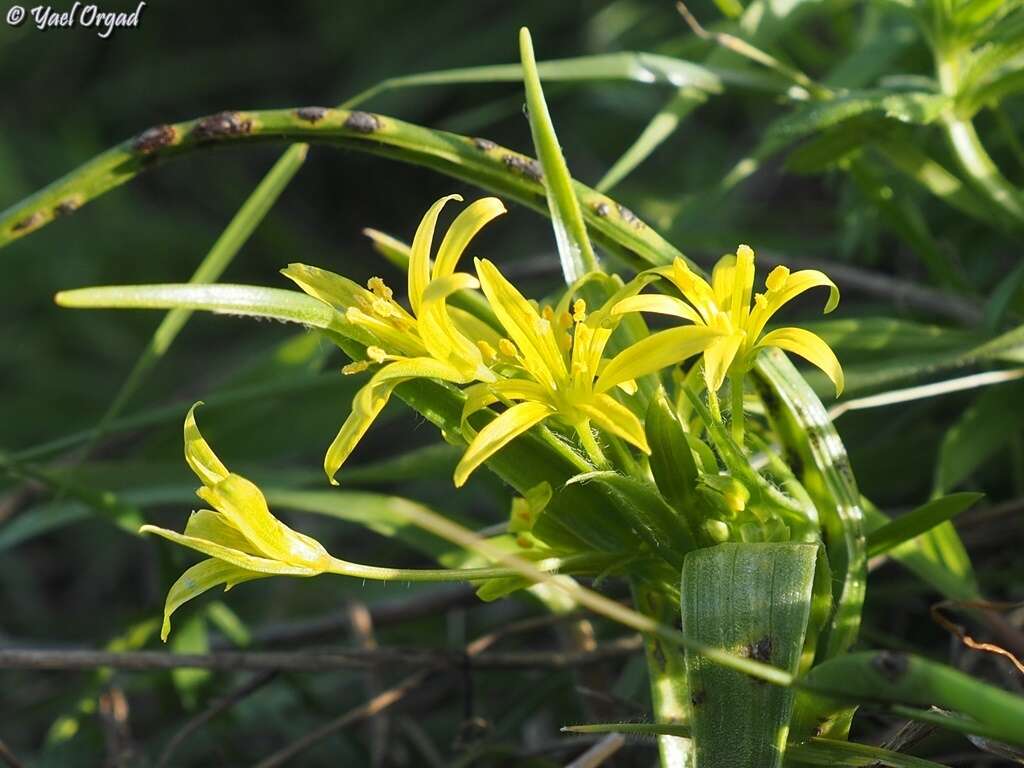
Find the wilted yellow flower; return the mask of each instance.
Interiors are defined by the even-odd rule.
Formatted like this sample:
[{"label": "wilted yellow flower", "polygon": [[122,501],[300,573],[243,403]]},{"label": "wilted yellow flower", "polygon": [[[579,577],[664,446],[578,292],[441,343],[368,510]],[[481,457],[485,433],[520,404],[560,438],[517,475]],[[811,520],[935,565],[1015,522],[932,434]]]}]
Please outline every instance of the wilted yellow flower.
[{"label": "wilted yellow flower", "polygon": [[174,542],[206,554],[209,558],[187,569],[171,588],[166,599],[161,637],[166,641],[170,628],[170,616],[183,603],[220,584],[229,588],[246,581],[272,575],[311,576],[327,572],[332,566],[332,558],[319,542],[286,526],[271,514],[261,491],[247,479],[229,472],[201,435],[194,419],[195,405],[189,411],[184,427],[185,459],[203,484],[196,494],[215,509],[202,509],[191,513],[183,534],[151,525],[142,526],[141,533],[154,533]]},{"label": "wilted yellow flower", "polygon": [[[588,318],[584,302],[578,300],[569,307],[571,291],[557,309],[539,312],[488,260],[476,260],[478,279],[493,311],[508,335],[498,346],[500,357],[495,366],[510,376],[469,388],[463,415],[464,432],[468,416],[497,401],[514,403],[475,435],[455,471],[455,484],[460,487],[477,467],[519,435],[550,418],[575,431],[591,458],[600,465],[606,460],[591,430],[591,423],[645,452],[649,450],[640,418],[608,392],[617,386],[632,392],[634,379],[665,367],[675,360],[704,351],[721,333],[714,328],[691,326],[655,333],[607,360],[602,356],[615,326],[609,310],[622,296],[617,296]],[[623,295],[639,289],[638,284],[623,290]]]},{"label": "wilted yellow flower", "polygon": [[[412,243],[408,274],[408,291],[411,313],[394,300],[391,292],[378,277],[370,280],[369,292],[339,276],[302,265],[292,265],[284,272],[309,294],[343,308],[347,320],[357,328],[370,334],[372,346],[368,351],[372,361],[386,363],[355,396],[351,412],[327,452],[324,468],[332,482],[336,473],[388,401],[395,387],[412,378],[434,378],[458,384],[495,380],[479,342],[497,344],[497,334],[483,322],[447,306],[447,297],[460,290],[476,288],[479,284],[474,276],[454,271],[465,248],[478,231],[491,220],[505,212],[504,205],[494,197],[478,199],[458,215],[447,232],[431,266],[430,251],[437,219],[443,206],[450,200],[462,200],[460,195],[450,195],[437,201],[422,219]],[[353,373],[367,366],[358,363],[346,370]]]},{"label": "wilted yellow flower", "polygon": [[[653,312],[675,316],[697,324],[718,329],[722,335],[704,351],[704,375],[708,390],[712,395],[720,389],[726,376],[742,375],[752,367],[758,350],[768,347],[777,347],[803,357],[823,371],[834,384],[837,396],[842,392],[844,382],[842,369],[834,353],[821,338],[809,331],[794,327],[782,328],[763,334],[766,323],[784,304],[813,287],[829,287],[830,293],[824,312],[829,313],[839,304],[838,288],[825,274],[817,270],[802,270],[794,272],[783,266],[776,267],[766,278],[766,292],[754,295],[751,308],[754,276],[754,252],[749,246],[740,245],[735,255],[724,256],[715,266],[710,285],[678,258],[671,266],[650,270],[671,281],[686,300],[660,294],[644,294],[626,298],[612,309],[615,315],[636,311]],[[688,350],[680,350],[679,360],[689,355]]]}]

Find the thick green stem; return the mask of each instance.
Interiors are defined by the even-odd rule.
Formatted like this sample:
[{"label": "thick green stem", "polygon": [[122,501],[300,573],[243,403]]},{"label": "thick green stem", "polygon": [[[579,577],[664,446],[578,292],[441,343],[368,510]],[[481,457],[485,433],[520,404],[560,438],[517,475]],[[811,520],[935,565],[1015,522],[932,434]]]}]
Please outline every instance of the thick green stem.
[{"label": "thick green stem", "polygon": [[585,451],[597,468],[606,468],[608,465],[608,461],[595,437],[589,423],[585,423],[578,426],[576,430],[582,445]]},{"label": "thick green stem", "polygon": [[731,428],[733,439],[741,449],[744,445],[744,376],[741,372],[730,376],[731,402]]},{"label": "thick green stem", "polygon": [[[958,163],[965,174],[994,207],[1012,219],[1016,227],[1024,227],[1024,201],[1019,190],[1002,174],[984,147],[971,119],[959,116],[955,107],[951,107],[943,118],[943,126],[949,143]],[[944,49],[940,47],[936,49],[936,68],[942,92],[955,99],[958,94],[960,83],[960,53],[954,45]]]},{"label": "thick green stem", "polygon": [[[669,644],[652,635],[645,635],[645,650],[650,686],[653,718],[657,724],[683,725],[689,722],[688,700],[689,696],[686,679],[685,660],[683,652],[679,647]],[[679,620],[678,614],[671,608],[671,602],[660,593],[640,582],[634,581],[632,587],[634,602],[640,612],[663,624],[668,623],[676,624]],[[658,745],[662,768],[687,768],[690,759],[691,743],[688,738],[670,735],[658,735]]]},{"label": "thick green stem", "polygon": [[[515,569],[507,567],[486,567],[462,569],[407,569],[371,566],[349,562],[332,557],[328,572],[340,575],[371,580],[415,582],[457,582],[480,581],[489,579],[514,577],[520,575]],[[560,558],[548,558],[535,563],[535,567],[543,573],[590,572],[598,571],[607,566],[611,559],[605,556],[597,557],[591,554]]]},{"label": "thick green stem", "polygon": [[713,419],[720,423],[723,422],[717,392],[709,388],[707,391],[708,393],[708,404],[710,413]]}]

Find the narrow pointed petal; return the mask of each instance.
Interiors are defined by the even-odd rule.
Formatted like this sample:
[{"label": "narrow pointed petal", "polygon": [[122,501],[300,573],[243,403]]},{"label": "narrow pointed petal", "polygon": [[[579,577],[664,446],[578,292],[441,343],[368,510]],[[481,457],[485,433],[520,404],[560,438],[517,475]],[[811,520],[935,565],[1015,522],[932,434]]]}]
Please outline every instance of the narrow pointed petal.
[{"label": "narrow pointed petal", "polygon": [[453,322],[446,305],[446,298],[457,291],[477,288],[479,284],[476,278],[466,273],[452,273],[432,280],[424,292],[421,302],[417,326],[422,340],[431,357],[459,368],[467,379],[478,378],[489,380],[493,377],[484,364],[481,353],[477,345],[458,330]]},{"label": "narrow pointed petal", "polygon": [[733,276],[733,284],[731,294],[731,300],[729,309],[734,327],[741,328],[745,322],[749,313],[754,279],[755,275],[753,250],[748,245],[741,245],[737,248]]},{"label": "narrow pointed petal", "polygon": [[727,254],[719,259],[713,268],[711,283],[715,301],[722,311],[730,311],[731,303],[735,281],[736,256],[732,254]]},{"label": "narrow pointed petal", "polygon": [[450,365],[430,358],[423,357],[404,359],[390,364],[379,370],[354,398],[351,411],[325,455],[324,468],[331,482],[335,484],[334,476],[388,401],[395,387],[408,379],[417,378],[433,378],[460,383],[466,383],[462,373]]},{"label": "narrow pointed petal", "polygon": [[409,298],[414,314],[418,315],[421,299],[430,279],[430,252],[437,220],[442,209],[446,203],[452,200],[462,201],[462,197],[456,194],[443,197],[434,203],[420,222],[411,247],[408,275],[408,290]]},{"label": "narrow pointed petal", "polygon": [[834,310],[838,304],[840,296],[838,288],[832,280],[822,272],[817,270],[801,270],[792,274],[782,267],[777,267],[769,276],[767,281],[768,291],[763,297],[757,299],[755,309],[751,312],[748,327],[748,338],[752,341],[758,337],[770,319],[782,306],[808,290],[817,287],[829,287],[829,297],[823,312],[827,314]]},{"label": "narrow pointed petal", "polygon": [[617,401],[608,394],[597,394],[592,404],[581,405],[577,407],[589,417],[591,421],[603,430],[620,438],[630,443],[646,453],[650,454],[650,449],[647,441],[642,422],[631,410]]},{"label": "narrow pointed petal", "polygon": [[486,407],[500,401],[531,401],[544,402],[549,394],[542,385],[532,381],[520,379],[503,379],[490,383],[476,385],[465,390],[466,398],[461,417],[461,430],[468,441],[477,434],[467,422],[472,415]]},{"label": "narrow pointed petal", "polygon": [[262,553],[253,546],[238,529],[233,526],[223,514],[210,510],[196,510],[190,515],[185,528],[184,534],[189,537],[204,539],[242,552],[262,557]]},{"label": "narrow pointed petal", "polygon": [[744,339],[744,333],[736,332],[721,337],[704,352],[704,375],[708,390],[716,392],[721,388],[730,367],[733,363]]},{"label": "narrow pointed petal", "polygon": [[162,641],[166,642],[169,635],[171,615],[182,605],[188,601],[221,584],[229,588],[246,581],[263,578],[264,574],[249,571],[219,559],[213,558],[203,561],[187,569],[172,585],[166,597],[161,635]]},{"label": "narrow pointed petal", "polygon": [[485,197],[475,201],[458,215],[446,234],[438,250],[432,273],[433,280],[453,273],[465,249],[478,232],[492,220],[506,212],[506,208],[497,197]]},{"label": "narrow pointed petal", "polygon": [[541,317],[533,307],[490,261],[477,259],[476,263],[478,276],[483,290],[499,321],[522,354],[531,375],[553,387],[555,381],[567,377],[567,370],[563,355],[557,344],[549,322]]},{"label": "narrow pointed petal", "polygon": [[684,326],[655,333],[625,349],[610,361],[599,376],[594,388],[596,392],[604,392],[622,382],[640,377],[678,363],[705,350],[717,339],[721,337],[721,332],[705,326]]},{"label": "narrow pointed petal", "polygon": [[216,455],[201,434],[195,419],[195,409],[202,404],[200,400],[189,409],[184,425],[184,447],[185,459],[194,472],[205,485],[212,485],[218,482],[228,475],[229,471]]},{"label": "narrow pointed petal", "polygon": [[844,376],[840,363],[831,349],[820,337],[813,333],[799,328],[789,327],[775,330],[765,335],[757,347],[777,347],[801,356],[824,372],[834,384],[837,398],[844,388]]},{"label": "narrow pointed petal", "polygon": [[612,310],[613,315],[620,315],[630,312],[649,312],[668,315],[688,320],[696,324],[705,324],[699,313],[689,304],[680,299],[662,294],[642,294],[627,298],[617,303]]},{"label": "narrow pointed petal", "polygon": [[151,525],[145,525],[140,528],[140,533],[152,533],[180,545],[226,562],[245,570],[271,575],[313,576],[320,572],[309,567],[292,565],[263,557],[254,556],[207,540],[185,535],[171,530]]},{"label": "narrow pointed petal", "polygon": [[513,406],[493,420],[476,435],[457,466],[454,475],[454,485],[461,488],[473,471],[511,441],[552,414],[553,410],[547,404],[534,402],[525,402]]}]

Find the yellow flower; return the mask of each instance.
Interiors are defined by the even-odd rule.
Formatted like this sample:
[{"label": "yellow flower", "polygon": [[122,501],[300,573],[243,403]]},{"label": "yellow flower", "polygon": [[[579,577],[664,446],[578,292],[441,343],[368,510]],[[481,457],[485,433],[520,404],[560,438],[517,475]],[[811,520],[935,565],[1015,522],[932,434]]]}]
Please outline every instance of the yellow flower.
[{"label": "yellow flower", "polygon": [[[324,467],[331,480],[388,401],[395,387],[412,378],[434,378],[458,384],[495,380],[482,351],[499,340],[491,328],[468,314],[447,306],[447,298],[457,291],[479,287],[474,276],[454,271],[465,247],[482,227],[506,210],[496,197],[483,198],[472,203],[458,215],[447,232],[431,265],[430,252],[437,220],[443,206],[450,200],[462,200],[460,195],[450,195],[437,201],[422,219],[411,246],[408,280],[410,313],[392,298],[392,291],[378,278],[370,279],[369,292],[337,275],[301,265],[292,265],[284,272],[309,294],[345,309],[345,317],[371,346],[366,350],[373,363],[387,362],[355,396],[351,412],[327,452]],[[366,369],[367,362],[346,367],[346,373]]]},{"label": "yellow flower", "polygon": [[[837,396],[843,391],[844,379],[840,363],[828,345],[817,335],[797,327],[785,327],[763,334],[766,323],[784,304],[813,287],[829,287],[830,293],[824,312],[830,313],[839,302],[838,288],[825,274],[817,270],[801,270],[794,273],[782,265],[773,269],[766,279],[766,292],[754,295],[751,307],[754,276],[754,252],[749,246],[740,245],[735,255],[726,255],[715,265],[710,285],[678,258],[671,266],[650,271],[670,280],[686,300],[659,294],[644,294],[625,298],[614,307],[613,314],[640,311],[671,315],[705,326],[718,329],[722,335],[704,351],[704,376],[709,393],[713,395],[720,389],[727,375],[740,377],[751,368],[759,350],[768,347],[777,347],[803,357],[823,371],[834,384]],[[684,349],[678,356],[680,360],[692,353]]]},{"label": "yellow flower", "polygon": [[202,436],[195,421],[193,405],[184,424],[185,459],[203,484],[196,494],[216,510],[202,509],[191,513],[183,534],[151,525],[142,526],[141,532],[154,534],[208,555],[207,559],[187,569],[172,586],[166,599],[161,637],[166,641],[170,628],[170,615],[185,602],[220,584],[228,589],[239,583],[272,575],[311,576],[327,572],[332,566],[332,558],[319,542],[286,526],[271,514],[261,491],[247,479],[229,472]]},{"label": "yellow flower", "polygon": [[507,335],[493,351],[496,367],[510,376],[469,388],[463,414],[464,431],[469,430],[466,420],[473,413],[495,402],[514,403],[476,434],[455,470],[455,485],[460,487],[477,467],[519,435],[550,418],[575,431],[584,447],[597,464],[604,464],[603,454],[591,431],[591,423],[643,451],[650,452],[639,417],[608,393],[616,387],[633,392],[633,379],[654,372],[676,360],[705,350],[720,334],[715,328],[688,326],[653,334],[608,360],[602,356],[615,326],[609,310],[624,295],[636,291],[642,283],[627,287],[601,309],[587,317],[585,304],[579,299],[570,307],[571,291],[557,308],[539,312],[488,260],[475,261],[481,287]]}]

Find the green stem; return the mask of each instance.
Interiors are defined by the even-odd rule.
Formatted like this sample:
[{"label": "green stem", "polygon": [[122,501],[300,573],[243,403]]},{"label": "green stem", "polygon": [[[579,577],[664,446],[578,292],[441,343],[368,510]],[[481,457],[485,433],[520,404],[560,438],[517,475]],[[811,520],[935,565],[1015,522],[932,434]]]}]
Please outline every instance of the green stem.
[{"label": "green stem", "polygon": [[708,395],[708,404],[711,415],[713,419],[720,423],[723,423],[717,392],[709,388],[707,391]]},{"label": "green stem", "polygon": [[[947,139],[960,167],[977,189],[998,209],[1012,219],[1017,227],[1024,227],[1024,201],[1019,191],[1000,171],[984,147],[970,118],[961,117],[952,106],[945,115],[942,122]],[[955,100],[960,84],[960,55],[956,47],[936,47],[936,68],[942,92]]]},{"label": "green stem", "polygon": [[744,402],[744,376],[741,372],[730,376],[731,402],[731,427],[733,439],[742,450],[744,446],[744,431],[745,427]]},{"label": "green stem", "polygon": [[575,428],[584,449],[597,468],[606,468],[609,463],[599,444],[595,438],[589,423],[584,423]]},{"label": "green stem", "polygon": [[[345,576],[380,581],[426,582],[472,582],[498,578],[518,577],[517,569],[505,567],[488,567],[457,569],[407,569],[371,566],[354,563],[332,557],[328,572]],[[612,558],[591,554],[585,554],[562,558],[547,558],[534,563],[535,567],[543,573],[565,573],[571,571],[575,573],[599,571],[608,565]]]}]

